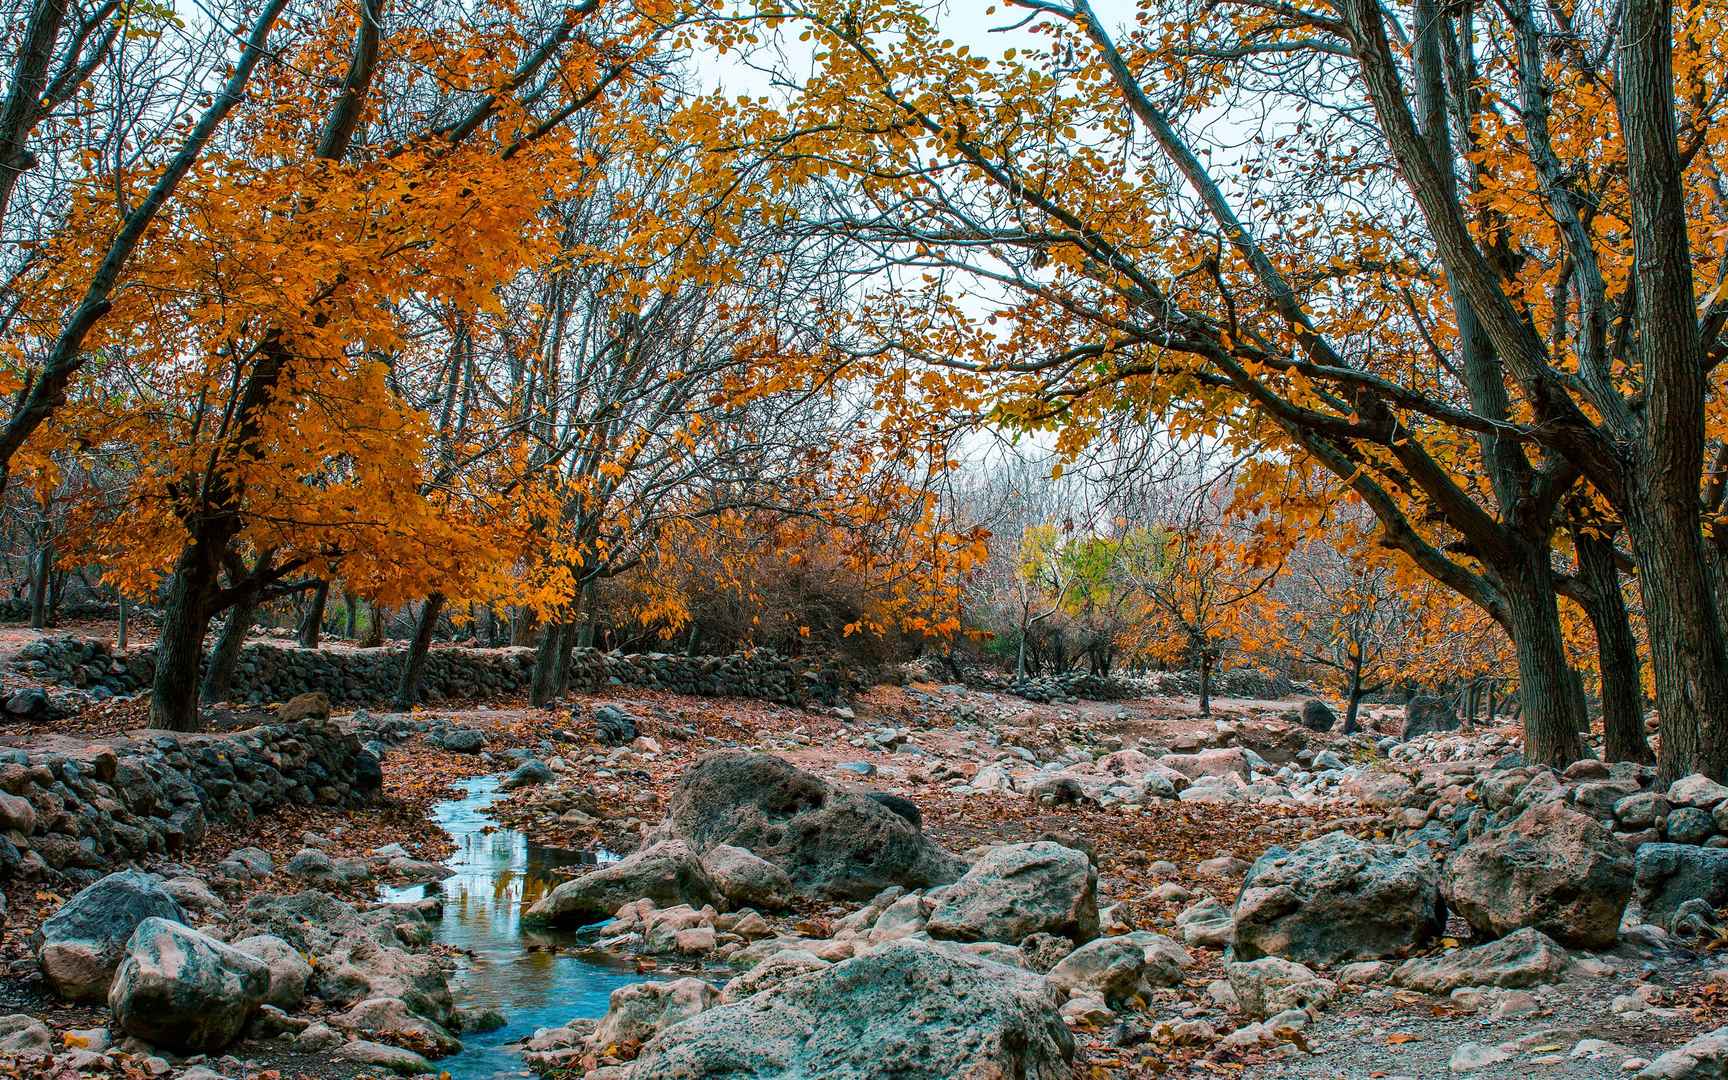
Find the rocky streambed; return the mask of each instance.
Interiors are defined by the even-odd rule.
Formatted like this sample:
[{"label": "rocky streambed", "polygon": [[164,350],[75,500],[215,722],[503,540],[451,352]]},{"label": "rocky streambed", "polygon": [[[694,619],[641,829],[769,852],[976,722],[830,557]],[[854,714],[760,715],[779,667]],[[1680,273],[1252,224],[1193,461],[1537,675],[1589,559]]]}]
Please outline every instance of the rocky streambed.
[{"label": "rocky streambed", "polygon": [[644,980],[631,964],[606,963],[600,954],[584,952],[575,932],[524,924],[522,913],[564,879],[557,868],[606,861],[608,856],[568,852],[532,844],[521,832],[496,825],[489,812],[499,794],[500,776],[487,776],[461,782],[462,797],[435,805],[430,818],[452,841],[456,849],[446,863],[452,875],[439,882],[383,889],[385,899],[394,903],[436,898],[442,910],[431,928],[433,940],[461,952],[466,960],[449,981],[455,1005],[478,1019],[462,1037],[462,1050],[436,1064],[455,1080],[483,1080],[520,1074],[523,1068],[519,1044],[540,1029],[564,1025],[573,1018],[598,1018],[606,1012],[611,991]]}]

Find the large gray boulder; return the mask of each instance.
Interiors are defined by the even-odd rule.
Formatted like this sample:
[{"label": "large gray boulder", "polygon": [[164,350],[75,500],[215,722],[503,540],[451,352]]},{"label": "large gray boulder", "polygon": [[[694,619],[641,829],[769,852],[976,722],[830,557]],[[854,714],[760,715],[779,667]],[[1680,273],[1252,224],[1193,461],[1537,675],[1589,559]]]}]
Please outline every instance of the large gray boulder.
[{"label": "large gray boulder", "polygon": [[185,1053],[214,1053],[232,1043],[264,1000],[270,988],[270,969],[262,962],[194,929],[154,916],[140,923],[127,945],[127,954],[116,973],[107,999],[117,1024],[128,1033],[158,1046]]},{"label": "large gray boulder", "polygon": [[1303,703],[1300,713],[1300,719],[1303,727],[1316,732],[1328,732],[1337,724],[1337,718],[1334,712],[1325,702],[1318,699],[1309,699]]},{"label": "large gray boulder", "polygon": [[1538,930],[1526,927],[1485,945],[1457,949],[1436,957],[1412,959],[1396,968],[1391,979],[1398,985],[1431,993],[1447,993],[1460,987],[1477,986],[1520,987],[1560,981],[1572,967],[1571,957],[1557,943]]},{"label": "large gray boulder", "polygon": [[1690,900],[1701,899],[1712,908],[1728,907],[1728,849],[1669,843],[1645,843],[1637,849],[1634,877],[1635,893],[1645,921],[1667,926],[1681,906]]},{"label": "large gray boulder", "polygon": [[1406,707],[1406,721],[1401,735],[1405,741],[1421,735],[1456,730],[1460,727],[1460,720],[1447,700],[1438,696],[1420,695],[1411,698]]},{"label": "large gray boulder", "polygon": [[1594,949],[1611,947],[1617,937],[1620,920],[1633,888],[1633,861],[1625,846],[1592,818],[1555,801],[1538,804],[1506,824],[1477,837],[1454,854],[1446,863],[1447,893],[1452,907],[1483,937],[1499,937],[1529,926],[1568,946]]},{"label": "large gray boulder", "polygon": [[985,854],[958,881],[930,894],[938,902],[925,927],[933,938],[967,941],[990,941],[1016,944],[1033,933],[1057,934],[1077,942],[1087,942],[1098,935],[1097,871],[1083,852],[1049,841],[998,846]]},{"label": "large gray boulder", "polygon": [[1697,1036],[1676,1049],[1662,1054],[1636,1074],[1636,1080],[1720,1080],[1728,1075],[1728,1025]]},{"label": "large gray boulder", "polygon": [[692,1080],[725,1077],[729,1080],[949,1080],[960,1079],[1068,1080],[1074,1042],[1042,977],[975,957],[950,946],[905,940],[779,985],[738,1002],[714,1008],[666,1029],[646,1044],[630,1074],[632,1080]]},{"label": "large gray boulder", "polygon": [[717,892],[734,905],[772,911],[783,910],[790,907],[795,895],[794,887],[788,875],[778,867],[744,849],[722,843],[710,849],[703,855],[701,862]]},{"label": "large gray boulder", "polygon": [[864,792],[841,789],[774,756],[742,752],[722,752],[705,757],[683,775],[655,839],[681,839],[700,856],[721,843],[743,848],[781,868],[801,894],[843,899],[867,899],[893,885],[919,889],[955,880],[965,869],[964,862],[932,843],[915,825]]},{"label": "large gray boulder", "polygon": [[686,904],[696,907],[721,900],[701,861],[682,840],[670,839],[648,846],[617,862],[597,868],[558,886],[526,912],[531,920],[555,924],[578,925],[604,920],[625,904],[646,897],[662,908]]},{"label": "large gray boulder", "polygon": [[1339,831],[1302,843],[1293,851],[1273,847],[1250,867],[1233,909],[1232,946],[1238,961],[1276,955],[1306,963],[1327,964],[1391,956],[1440,936],[1445,920],[1438,867],[1424,846],[1402,847],[1363,841]]},{"label": "large gray boulder", "polygon": [[98,1002],[105,1000],[115,971],[124,956],[127,943],[140,923],[153,916],[183,923],[187,916],[179,903],[164,889],[161,877],[132,869],[108,875],[75,894],[33,934],[32,944],[46,980],[59,996],[73,1001]]}]

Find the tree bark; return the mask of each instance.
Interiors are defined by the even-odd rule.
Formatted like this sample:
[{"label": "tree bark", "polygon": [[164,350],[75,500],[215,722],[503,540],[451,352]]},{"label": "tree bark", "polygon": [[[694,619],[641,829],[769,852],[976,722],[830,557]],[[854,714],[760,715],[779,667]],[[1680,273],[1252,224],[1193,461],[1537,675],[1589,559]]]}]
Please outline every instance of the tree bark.
[{"label": "tree bark", "polygon": [[49,623],[49,585],[52,569],[52,541],[45,537],[36,555],[34,571],[32,577],[30,597],[30,626],[34,629],[45,629]]},{"label": "tree bark", "polygon": [[177,731],[196,731],[200,725],[197,704],[202,647],[211,615],[208,601],[217,584],[218,570],[214,545],[196,536],[183,551],[171,575],[158,638],[150,711],[151,726]]},{"label": "tree bark", "polygon": [[358,618],[359,600],[352,591],[344,589],[345,613],[345,637],[352,642],[356,638],[358,627]]},{"label": "tree bark", "polygon": [[1199,715],[1208,717],[1211,715],[1211,696],[1212,658],[1211,650],[1202,647],[1199,652],[1200,675],[1199,692]]},{"label": "tree bark", "polygon": [[396,709],[405,711],[412,708],[418,701],[427,657],[434,632],[445,602],[445,595],[434,591],[422,604],[414,635],[406,654],[394,702]]},{"label": "tree bark", "polygon": [[1349,736],[1360,731],[1359,719],[1360,707],[1364,693],[1361,675],[1361,667],[1359,662],[1353,665],[1350,675],[1346,704],[1346,708],[1342,733]]},{"label": "tree bark", "polygon": [[1514,643],[1520,681],[1520,701],[1524,703],[1525,758],[1531,763],[1562,768],[1583,756],[1583,745],[1578,733],[1583,719],[1583,701],[1571,681],[1547,551],[1527,550],[1530,564],[1523,575],[1507,575],[1501,584],[1506,597],[1506,624]]},{"label": "tree bark", "polygon": [[544,629],[537,650],[531,685],[531,705],[543,708],[558,697],[558,684],[561,653],[567,655],[572,625],[561,621],[547,624]]},{"label": "tree bark", "polygon": [[314,589],[302,618],[298,631],[298,643],[302,648],[313,649],[318,647],[321,635],[330,586],[328,580],[320,580]]},{"label": "tree bark", "polygon": [[1728,655],[1722,643],[1723,626],[1706,570],[1698,505],[1703,466],[1706,377],[1701,355],[1681,163],[1674,119],[1672,0],[1628,0],[1623,4],[1618,86],[1634,244],[1632,282],[1637,314],[1636,355],[1646,391],[1640,443],[1631,455],[1623,511],[1637,561],[1661,722],[1658,783],[1697,771],[1720,779],[1728,770],[1728,741],[1714,715],[1728,700]]},{"label": "tree bark", "polygon": [[364,648],[377,648],[382,646],[384,639],[385,608],[374,600],[368,604],[369,619],[366,631],[359,645]]},{"label": "tree bark", "polygon": [[1580,593],[1579,600],[1591,622],[1596,639],[1600,674],[1605,758],[1610,761],[1651,762],[1655,759],[1647,740],[1643,720],[1643,695],[1640,676],[1640,658],[1622,593],[1612,539],[1588,528],[1573,528],[1573,538],[1579,566]]},{"label": "tree bark", "polygon": [[249,596],[231,607],[206,665],[200,693],[201,700],[207,704],[225,701],[231,699],[233,679],[247,635],[252,627],[257,608],[256,596]]}]

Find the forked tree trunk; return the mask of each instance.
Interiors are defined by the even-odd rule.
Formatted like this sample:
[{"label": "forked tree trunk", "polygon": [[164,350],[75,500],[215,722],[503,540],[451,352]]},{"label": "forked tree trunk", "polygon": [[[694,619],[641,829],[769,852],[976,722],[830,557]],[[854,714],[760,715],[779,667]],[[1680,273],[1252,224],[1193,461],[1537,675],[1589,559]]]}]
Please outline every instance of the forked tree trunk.
[{"label": "forked tree trunk", "polygon": [[446,599],[442,593],[433,592],[422,604],[413,638],[406,653],[394,701],[397,710],[410,710],[418,702],[428,651]]}]

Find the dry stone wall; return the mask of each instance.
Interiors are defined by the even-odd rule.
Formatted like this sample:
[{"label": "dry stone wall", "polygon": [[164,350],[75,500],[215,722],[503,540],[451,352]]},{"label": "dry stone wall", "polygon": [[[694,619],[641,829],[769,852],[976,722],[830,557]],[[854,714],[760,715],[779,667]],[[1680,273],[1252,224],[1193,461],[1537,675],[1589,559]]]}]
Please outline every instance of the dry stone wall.
[{"label": "dry stone wall", "polygon": [[325,719],[288,724],[271,724],[225,734],[148,733],[70,749],[0,748],[0,877],[52,878],[61,873],[77,881],[93,880],[118,864],[174,854],[196,843],[211,824],[242,823],[286,805],[348,805],[368,801],[381,786],[377,759],[363,751],[357,737]]},{"label": "dry stone wall", "polygon": [[[766,650],[720,657],[654,653],[626,654],[578,648],[571,661],[571,688],[583,692],[600,692],[609,687],[642,687],[710,697],[739,696],[799,705],[813,702],[836,704],[845,697],[845,681],[838,669],[780,656]],[[386,703],[393,695],[406,657],[405,649],[302,648],[257,641],[244,647],[233,684],[236,699],[254,702],[280,701],[311,690],[326,693],[337,706]],[[129,695],[147,688],[154,673],[154,651],[146,647],[117,655],[102,641],[53,636],[27,644],[12,665],[15,672],[45,685],[82,689],[96,696]],[[528,648],[481,649],[452,647],[432,649],[427,658],[421,693],[425,701],[480,700],[526,692],[531,680],[535,652]]]}]

